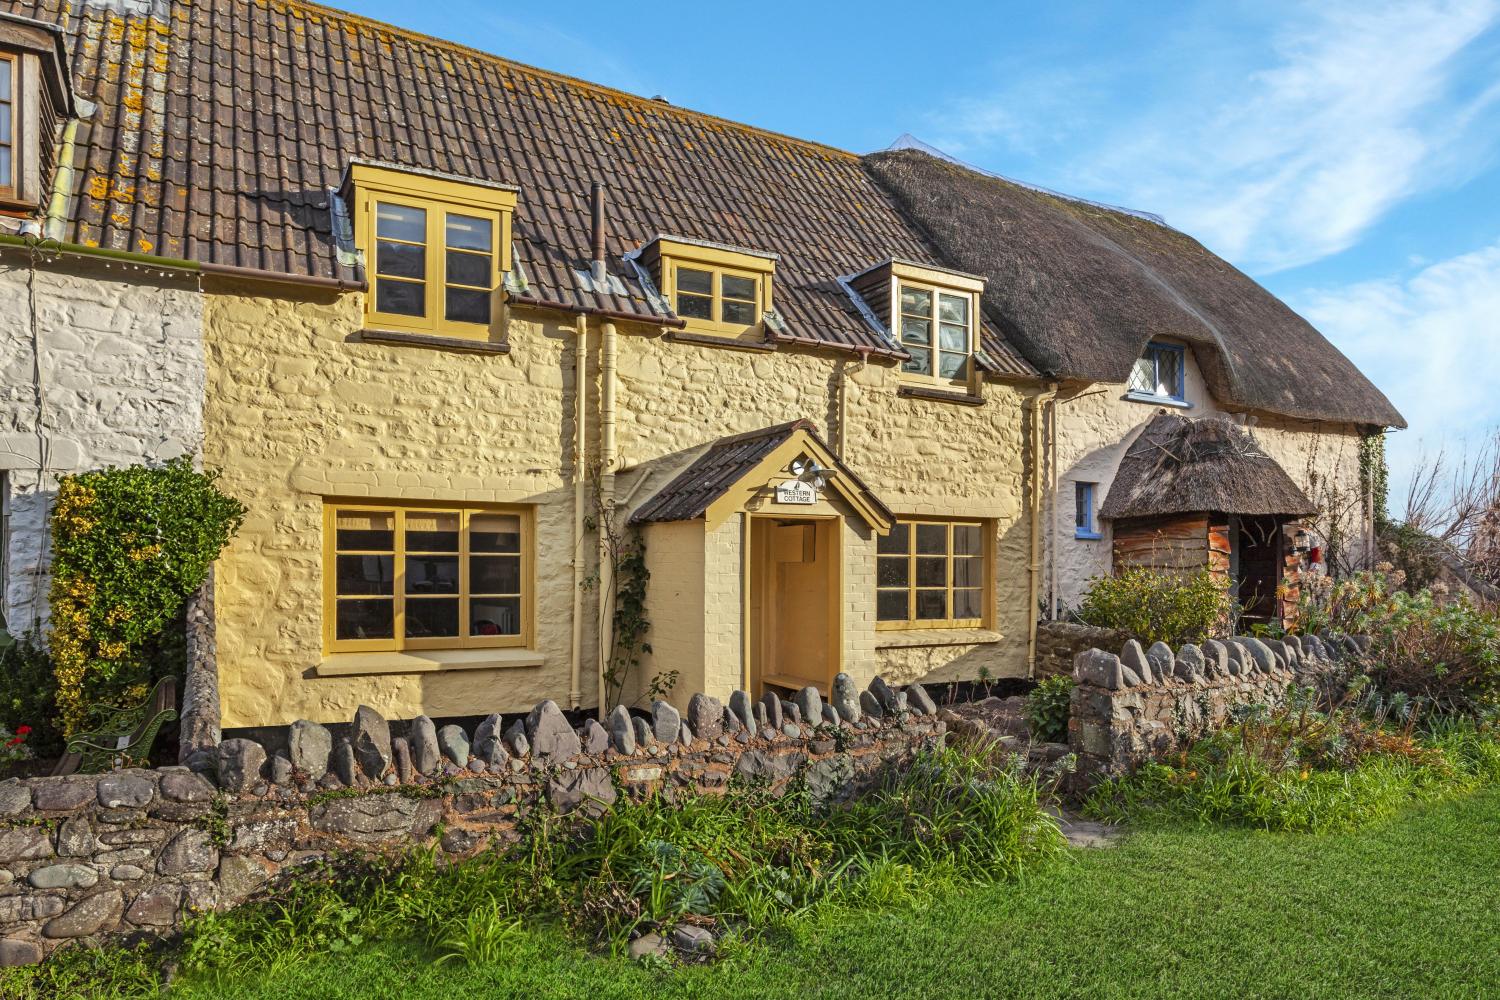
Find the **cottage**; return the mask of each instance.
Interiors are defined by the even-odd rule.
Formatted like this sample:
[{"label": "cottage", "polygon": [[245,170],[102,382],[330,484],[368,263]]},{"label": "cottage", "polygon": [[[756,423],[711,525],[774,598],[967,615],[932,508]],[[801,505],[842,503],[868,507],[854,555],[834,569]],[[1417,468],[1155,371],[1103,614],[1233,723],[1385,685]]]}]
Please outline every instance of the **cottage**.
[{"label": "cottage", "polygon": [[[17,133],[39,201],[16,203],[4,250],[18,286],[57,281],[64,263],[116,311],[75,315],[32,306],[31,353],[90,371],[52,411],[25,408],[46,380],[25,375],[6,404],[0,448],[120,397],[107,363],[86,361],[106,338],[169,329],[122,369],[156,409],[114,409],[137,444],[31,457],[39,482],[70,468],[192,450],[251,511],[212,579],[223,722],[228,729],[347,719],[360,703],[397,719],[522,711],[541,699],[598,710],[648,697],[828,687],[834,674],[936,682],[1029,676],[1039,609],[1060,616],[1091,576],[1135,560],[1143,518],[1176,518],[1171,536],[1261,595],[1268,561],[1335,490],[1358,490],[1361,444],[1401,418],[1339,353],[1263,289],[1162,223],[1030,190],[909,149],[863,157],[606,88],[308,3],[57,4],[8,0],[3,17],[49,38],[77,101]],[[1161,433],[1184,443],[1173,482],[1204,482],[1212,501],[1163,487],[1137,432],[1163,410],[1181,415]],[[39,587],[45,564],[38,541],[11,556]],[[1275,524],[1261,549],[1219,535]],[[40,77],[28,69],[16,108],[36,104]],[[0,64],[25,45],[0,33]],[[1281,473],[1266,510],[1267,462]]]}]

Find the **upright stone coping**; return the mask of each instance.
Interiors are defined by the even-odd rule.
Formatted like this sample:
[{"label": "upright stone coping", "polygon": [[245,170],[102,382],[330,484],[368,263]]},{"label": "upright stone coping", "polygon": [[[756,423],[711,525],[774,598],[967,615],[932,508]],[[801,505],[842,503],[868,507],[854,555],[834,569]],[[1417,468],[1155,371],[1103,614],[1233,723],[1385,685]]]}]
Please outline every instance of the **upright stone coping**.
[{"label": "upright stone coping", "polygon": [[1236,707],[1254,704],[1281,705],[1293,687],[1314,686],[1338,669],[1357,644],[1310,636],[1271,641],[1238,635],[1225,641],[1209,640],[1200,645],[1187,644],[1174,652],[1166,643],[1155,643],[1148,650],[1132,639],[1122,645],[1119,655],[1097,648],[1080,651],[1074,659],[1069,742],[1079,759],[1078,780],[1084,787],[1106,775],[1127,772],[1146,760],[1164,758],[1198,735],[1229,722]]},{"label": "upright stone coping", "polygon": [[[215,766],[204,775],[183,767],[0,781],[0,965],[32,964],[67,942],[96,943],[107,935],[174,932],[188,911],[231,908],[305,866],[338,852],[391,856],[434,841],[446,857],[460,857],[515,840],[527,815],[538,808],[585,817],[607,810],[621,797],[643,802],[658,792],[720,792],[734,779],[767,782],[777,791],[805,770],[809,789],[821,796],[846,797],[871,780],[883,761],[943,742],[946,730],[928,693],[917,684],[898,692],[878,677],[862,695],[882,706],[874,713],[844,713],[799,691],[794,723],[778,699],[752,703],[767,713],[774,700],[782,725],[757,729],[749,695],[735,691],[727,706],[704,695],[691,698],[687,721],[663,702],[653,706],[650,721],[619,706],[604,727],[589,719],[580,737],[554,702],[544,702],[502,734],[499,715],[486,717],[470,735],[461,727],[414,719],[403,737],[392,738],[389,722],[370,706],[360,706],[349,738],[334,739],[327,727],[302,719],[287,728],[288,756],[269,759],[262,744],[246,739],[225,740],[210,752]],[[846,676],[834,686],[834,703],[859,703]],[[420,754],[430,774],[412,766]]]}]

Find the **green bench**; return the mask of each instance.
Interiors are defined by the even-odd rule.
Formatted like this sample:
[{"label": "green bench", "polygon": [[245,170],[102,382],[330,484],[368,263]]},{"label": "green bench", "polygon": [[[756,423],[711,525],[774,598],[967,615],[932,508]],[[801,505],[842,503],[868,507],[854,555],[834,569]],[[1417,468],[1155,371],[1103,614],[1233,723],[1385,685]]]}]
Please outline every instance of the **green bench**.
[{"label": "green bench", "polygon": [[56,776],[79,772],[98,773],[120,767],[139,766],[147,763],[152,746],[162,726],[177,718],[174,678],[161,678],[146,701],[134,707],[121,707],[101,704],[90,707],[90,716],[102,720],[93,730],[79,734],[67,741],[65,752],[52,772]]}]

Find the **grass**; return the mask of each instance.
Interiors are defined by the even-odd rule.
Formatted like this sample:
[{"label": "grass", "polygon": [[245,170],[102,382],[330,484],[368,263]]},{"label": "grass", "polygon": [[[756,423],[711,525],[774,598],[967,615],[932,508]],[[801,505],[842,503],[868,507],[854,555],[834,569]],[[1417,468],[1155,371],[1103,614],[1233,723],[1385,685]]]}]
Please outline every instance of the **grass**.
[{"label": "grass", "polygon": [[[738,997],[1163,997],[1483,997],[1500,992],[1500,790],[1492,789],[1418,808],[1353,832],[1312,836],[1205,827],[1155,829],[1137,833],[1112,850],[1073,854],[1015,882],[955,893],[930,905],[809,921],[714,965],[665,969],[588,955],[548,923],[529,922],[498,943],[494,962],[434,964],[433,952],[414,944],[376,943],[309,959],[268,976],[178,983],[171,995],[182,1000],[325,1000],[393,996],[409,1000],[446,1000],[454,996],[551,998]],[[118,994],[89,989],[90,1000]],[[66,998],[66,990],[33,995]]]}]

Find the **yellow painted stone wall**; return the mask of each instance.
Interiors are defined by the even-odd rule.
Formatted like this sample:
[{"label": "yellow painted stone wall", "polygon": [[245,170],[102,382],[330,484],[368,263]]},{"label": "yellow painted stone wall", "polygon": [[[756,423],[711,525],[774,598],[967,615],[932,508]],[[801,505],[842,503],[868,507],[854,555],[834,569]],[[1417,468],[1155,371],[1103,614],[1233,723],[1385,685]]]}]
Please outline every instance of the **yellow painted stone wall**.
[{"label": "yellow painted stone wall", "polygon": [[[394,718],[525,710],[544,697],[564,702],[568,695],[572,600],[572,326],[521,320],[515,324],[510,355],[482,355],[360,342],[362,295],[300,297],[284,289],[226,284],[208,288],[204,323],[208,372],[204,462],[223,471],[221,486],[250,507],[246,523],[216,568],[218,652],[225,727],[288,723],[299,718],[344,722],[362,702]],[[546,660],[541,666],[331,677],[314,675],[322,659],[322,510],[324,497],[532,504],[536,510],[536,649]],[[583,671],[584,703],[594,703],[594,656]],[[598,647],[589,613],[584,650]]]},{"label": "yellow painted stone wall", "polygon": [[[1162,406],[1125,399],[1125,385],[1099,383],[1062,391],[1055,407],[1056,483],[1046,558],[1046,590],[1054,590],[1059,609],[1075,608],[1092,578],[1110,573],[1111,538],[1108,524],[1101,524],[1103,537],[1097,540],[1075,539],[1075,482],[1097,482],[1095,505],[1102,504],[1124,453]],[[1276,460],[1315,503],[1325,503],[1331,490],[1346,498],[1360,491],[1360,431],[1356,425],[1293,420],[1259,413],[1251,431],[1266,453]],[[1192,351],[1188,351],[1184,394],[1193,407],[1179,411],[1192,418],[1228,412],[1210,393]],[[1361,538],[1362,507],[1347,508],[1345,530]]]}]

